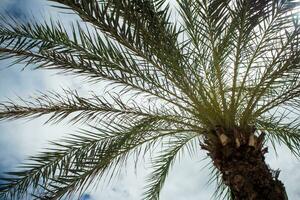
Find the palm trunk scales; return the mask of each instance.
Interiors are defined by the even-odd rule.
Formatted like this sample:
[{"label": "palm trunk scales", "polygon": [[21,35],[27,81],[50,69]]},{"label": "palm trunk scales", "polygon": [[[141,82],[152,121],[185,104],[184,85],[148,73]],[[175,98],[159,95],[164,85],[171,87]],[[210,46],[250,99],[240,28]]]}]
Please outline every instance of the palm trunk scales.
[{"label": "palm trunk scales", "polygon": [[202,149],[207,150],[210,157],[213,161],[214,166],[221,172],[224,183],[230,188],[232,199],[237,200],[287,200],[284,184],[278,179],[279,172],[271,170],[265,161],[265,153],[267,153],[267,147],[264,148],[264,133],[261,133],[258,137],[254,134],[255,130],[247,131],[243,131],[237,128],[230,130],[226,130],[221,127],[218,127],[214,130],[212,130],[212,137],[206,139],[204,143],[201,145]]}]

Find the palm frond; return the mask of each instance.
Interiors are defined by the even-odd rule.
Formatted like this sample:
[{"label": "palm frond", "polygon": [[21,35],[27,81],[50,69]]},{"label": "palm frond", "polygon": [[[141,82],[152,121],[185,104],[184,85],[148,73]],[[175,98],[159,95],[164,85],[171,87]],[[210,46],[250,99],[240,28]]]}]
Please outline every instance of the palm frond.
[{"label": "palm frond", "polygon": [[276,151],[276,146],[282,144],[284,144],[295,156],[299,157],[300,155],[300,125],[298,117],[290,122],[287,122],[283,117],[279,118],[274,116],[274,117],[266,119],[260,120],[257,122],[260,130],[267,133],[267,136],[269,140],[272,144],[275,151]]},{"label": "palm frond", "polygon": [[184,146],[198,135],[198,134],[188,134],[183,135],[175,136],[172,140],[165,142],[164,146],[168,146],[166,150],[162,150],[161,155],[153,159],[153,168],[154,170],[149,177],[147,181],[149,182],[145,189],[144,195],[143,199],[148,200],[158,200],[160,196],[160,193],[162,189],[165,182],[167,176],[170,170],[176,159],[179,159],[180,155],[184,149]]},{"label": "palm frond", "polygon": [[[88,97],[80,96],[76,91],[64,90],[64,95],[55,92],[43,93],[28,100],[22,98],[18,101],[9,100],[0,104],[0,120],[9,120],[50,116],[46,122],[59,122],[65,119],[72,123],[97,124],[90,130],[84,130],[53,144],[52,148],[29,159],[29,163],[22,166],[21,171],[8,173],[9,177],[4,177],[0,186],[0,198],[21,198],[31,190],[36,199],[59,199],[82,193],[86,188],[97,180],[108,179],[118,173],[130,156],[154,151],[155,144],[162,143],[164,151],[154,160],[154,171],[148,180],[149,184],[146,188],[144,199],[158,199],[168,173],[177,157],[181,155],[182,150],[193,151],[197,146],[186,147],[195,137],[202,142],[201,134],[208,138],[216,127],[232,130],[238,127],[242,130],[248,130],[249,126],[255,126],[259,132],[264,132],[274,146],[278,143],[286,145],[295,155],[300,156],[299,118],[300,92],[299,72],[300,67],[299,50],[300,27],[299,18],[293,13],[300,7],[300,3],[292,0],[177,0],[179,17],[173,20],[172,10],[167,0],[49,0],[58,4],[52,5],[76,15],[81,19],[68,27],[58,21],[21,23],[13,17],[2,16],[0,31],[0,60],[13,59],[12,64],[20,63],[33,69],[53,69],[59,72],[85,77],[90,81],[97,82],[104,81],[111,84],[112,91],[108,96],[93,94]],[[216,198],[232,198],[223,183],[218,170],[212,166],[212,180],[217,182]]]},{"label": "palm frond", "polygon": [[132,99],[130,105],[126,103],[117,95],[110,95],[107,97],[101,97],[93,94],[89,97],[80,96],[77,91],[64,90],[64,95],[61,93],[52,92],[39,94],[37,97],[32,97],[32,100],[27,100],[20,98],[20,103],[15,102],[10,100],[0,104],[0,120],[9,120],[25,118],[31,119],[43,116],[49,116],[45,123],[50,123],[48,122],[56,123],[69,118],[69,122],[74,123],[78,123],[95,122],[108,124],[112,122],[123,122],[121,123],[131,122],[144,117],[156,117],[192,127],[201,127],[186,113],[171,106],[163,105],[156,105],[152,102],[151,107],[140,105]]},{"label": "palm frond", "polygon": [[[273,4],[272,11],[272,15],[270,15],[270,19],[266,19],[266,24],[262,24],[261,29],[271,33],[268,35],[263,37],[264,41],[259,43],[265,45],[265,46],[259,49],[255,55],[260,55],[255,59],[251,58],[252,62],[249,63],[246,71],[249,79],[251,73],[256,77],[252,81],[248,81],[250,87],[249,92],[245,97],[247,100],[243,115],[241,122],[244,120],[250,121],[249,117],[257,118],[252,115],[257,109],[260,111],[272,104],[278,96],[276,93],[281,86],[295,84],[294,80],[298,69],[298,61],[295,55],[298,51],[298,45],[299,27],[292,12],[294,8],[289,1],[280,1]],[[285,95],[282,95],[282,102],[290,100]],[[242,87],[244,87],[246,77],[245,76]],[[285,28],[283,30],[277,28],[279,27]],[[268,108],[263,111],[268,111]],[[239,89],[243,91],[243,88]]]},{"label": "palm frond", "polygon": [[138,94],[148,95],[149,96],[159,98],[170,103],[178,104],[183,110],[188,108],[179,104],[173,99],[180,99],[188,105],[191,105],[188,99],[180,93],[177,87],[169,81],[161,79],[162,73],[153,68],[152,64],[140,58],[133,56],[126,50],[115,44],[108,39],[99,35],[92,34],[88,29],[84,30],[79,24],[73,25],[71,33],[68,33],[59,22],[56,23],[52,22],[51,25],[34,23],[32,24],[21,24],[17,26],[12,22],[7,22],[0,30],[1,59],[18,58],[13,64],[20,63],[27,63],[34,64],[36,69],[56,69],[65,72],[71,72],[80,75],[85,75],[94,80],[107,80],[114,84],[122,87],[124,93],[130,89]]},{"label": "palm frond", "polygon": [[[34,194],[38,195],[40,199],[46,198],[60,198],[69,193],[73,193],[83,189],[86,184],[89,185],[93,179],[100,176],[107,170],[112,170],[116,167],[122,167],[121,163],[125,161],[130,152],[145,143],[150,143],[143,148],[150,148],[156,142],[160,141],[162,137],[169,135],[174,137],[174,134],[183,132],[194,131],[175,126],[171,123],[155,117],[145,117],[128,126],[115,123],[106,124],[106,128],[93,127],[93,130],[83,130],[79,135],[75,134],[68,137],[59,142],[52,142],[53,147],[38,155],[30,158],[28,163],[21,166],[22,171],[8,173],[9,178],[2,178],[1,190],[0,194],[6,198],[10,195],[16,198],[21,198],[32,186]],[[38,192],[46,192],[42,195]],[[141,152],[136,149],[135,152]],[[196,132],[199,130],[193,130]]]},{"label": "palm frond", "polygon": [[[95,26],[98,30],[112,38],[128,50],[134,55],[147,61],[153,66],[155,70],[159,71],[165,79],[169,81],[187,98],[198,105],[198,109],[203,109],[197,97],[193,92],[196,87],[195,83],[191,82],[190,69],[185,65],[189,62],[184,55],[186,42],[179,42],[178,37],[182,31],[169,22],[168,7],[162,10],[155,8],[155,4],[151,3],[153,1],[103,1],[99,4],[94,0],[90,0],[86,2],[66,1],[61,1],[54,1],[61,3],[74,11],[85,21]],[[132,19],[133,16],[139,16],[141,17]]]}]

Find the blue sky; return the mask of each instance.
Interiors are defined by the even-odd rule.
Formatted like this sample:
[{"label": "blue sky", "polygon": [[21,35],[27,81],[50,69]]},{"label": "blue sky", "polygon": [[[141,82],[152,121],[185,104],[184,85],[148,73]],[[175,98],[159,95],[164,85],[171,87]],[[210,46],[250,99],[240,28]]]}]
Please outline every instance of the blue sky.
[{"label": "blue sky", "polygon": [[[10,122],[0,122],[0,172],[12,170],[28,156],[38,152],[47,145],[47,141],[59,138],[67,133],[71,133],[77,128],[65,123],[53,126],[47,125],[43,126],[44,118],[30,121],[21,120]],[[26,97],[38,91],[56,90],[62,87],[83,90],[89,90],[93,87],[87,84],[81,84],[83,79],[58,75],[53,72],[45,71],[35,71],[27,70],[21,71],[22,65],[18,65],[5,69],[9,65],[8,61],[0,61],[0,100],[3,101],[6,97],[13,98],[20,96]],[[203,158],[200,155],[192,159],[184,158],[175,165],[168,178],[164,189],[162,192],[162,200],[204,200],[209,199],[213,191],[213,187],[205,185],[209,177],[207,170],[202,170],[202,167],[207,163],[199,161]],[[122,172],[121,176],[110,185],[100,186],[96,189],[88,192],[84,198],[86,200],[91,199],[98,200],[102,199],[107,200],[138,200],[141,194],[144,180],[149,171],[148,167],[150,163],[141,163],[136,172],[132,161],[130,162],[126,170]],[[279,158],[276,158],[274,151],[267,155],[267,161],[274,170],[278,168],[282,171],[280,177],[286,185],[289,196],[291,200],[295,200],[300,199],[299,185],[300,181],[300,162],[293,157],[284,147],[278,150]],[[57,17],[57,10],[49,7],[45,1],[41,0],[0,0],[0,12],[4,14],[4,9],[16,17],[20,20],[25,20],[34,13],[35,16],[48,15]],[[72,16],[68,15],[63,17],[64,21],[73,20]],[[93,88],[98,88],[94,84]]]}]

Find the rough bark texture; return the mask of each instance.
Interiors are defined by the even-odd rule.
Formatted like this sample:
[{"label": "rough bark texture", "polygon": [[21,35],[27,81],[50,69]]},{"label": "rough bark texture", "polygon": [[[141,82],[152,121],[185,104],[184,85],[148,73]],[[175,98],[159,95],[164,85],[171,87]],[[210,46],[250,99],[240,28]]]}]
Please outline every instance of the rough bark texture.
[{"label": "rough bark texture", "polygon": [[224,183],[230,188],[232,196],[234,200],[287,200],[284,184],[278,179],[279,172],[271,170],[265,162],[265,158],[264,154],[267,152],[267,148],[263,148],[264,133],[257,137],[255,136],[253,131],[248,134],[236,129],[229,131],[224,131],[221,127],[213,131],[215,137],[207,140],[201,147],[209,151],[209,156],[213,159],[214,164],[221,172]]}]

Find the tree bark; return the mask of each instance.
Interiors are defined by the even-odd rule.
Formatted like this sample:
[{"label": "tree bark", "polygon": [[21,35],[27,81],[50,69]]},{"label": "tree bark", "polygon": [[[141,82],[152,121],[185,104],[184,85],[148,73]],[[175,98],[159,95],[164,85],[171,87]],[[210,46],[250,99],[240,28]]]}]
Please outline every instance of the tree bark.
[{"label": "tree bark", "polygon": [[213,132],[216,137],[208,139],[205,143],[200,146],[210,152],[207,154],[211,157],[216,168],[221,172],[223,181],[230,189],[233,200],[288,200],[283,183],[278,179],[279,171],[272,171],[266,163],[264,154],[267,152],[267,148],[263,148],[264,138],[264,133],[257,137],[254,135],[254,131],[248,134],[236,129],[229,131],[225,131],[219,128]]}]

